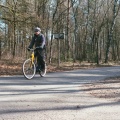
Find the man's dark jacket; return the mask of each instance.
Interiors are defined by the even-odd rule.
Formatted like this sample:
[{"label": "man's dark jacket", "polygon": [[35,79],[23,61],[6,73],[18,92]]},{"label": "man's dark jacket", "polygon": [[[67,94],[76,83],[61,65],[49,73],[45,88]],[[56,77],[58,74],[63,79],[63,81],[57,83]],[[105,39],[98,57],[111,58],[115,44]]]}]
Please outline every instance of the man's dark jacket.
[{"label": "man's dark jacket", "polygon": [[45,48],[45,38],[43,34],[39,34],[39,35],[34,34],[34,37],[33,35],[32,40],[29,46],[29,48],[33,48],[33,46],[34,44],[36,48],[37,47]]}]

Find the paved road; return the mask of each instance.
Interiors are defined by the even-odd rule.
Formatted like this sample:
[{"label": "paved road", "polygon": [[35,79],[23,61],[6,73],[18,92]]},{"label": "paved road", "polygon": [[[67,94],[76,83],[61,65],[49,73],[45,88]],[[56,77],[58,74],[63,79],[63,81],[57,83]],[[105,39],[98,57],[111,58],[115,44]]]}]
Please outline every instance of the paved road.
[{"label": "paved road", "polygon": [[85,84],[93,82],[98,80],[102,80],[108,77],[119,76],[120,76],[120,66],[119,66],[114,67],[98,68],[86,70],[79,70],[71,71],[60,73],[48,73],[45,78],[40,78],[37,74],[33,80],[26,80],[23,76],[5,77],[0,77],[0,120],[120,120],[120,101],[115,102],[113,101],[102,99],[95,98],[89,94],[82,90],[82,88]]}]

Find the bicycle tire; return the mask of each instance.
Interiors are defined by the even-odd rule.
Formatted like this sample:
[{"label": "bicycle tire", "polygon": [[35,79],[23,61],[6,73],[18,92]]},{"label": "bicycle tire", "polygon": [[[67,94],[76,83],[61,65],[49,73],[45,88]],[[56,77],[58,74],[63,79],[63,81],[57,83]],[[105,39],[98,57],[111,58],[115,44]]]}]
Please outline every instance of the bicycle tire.
[{"label": "bicycle tire", "polygon": [[41,77],[44,77],[46,75],[47,67],[45,63],[45,69],[42,71],[41,69],[39,73]]},{"label": "bicycle tire", "polygon": [[[34,62],[32,63],[31,59],[29,59],[25,60],[25,62],[23,64],[23,73],[25,77],[25,78],[30,79],[32,79],[35,75],[36,71],[36,67]],[[31,64],[32,64],[32,65],[31,66]]]}]

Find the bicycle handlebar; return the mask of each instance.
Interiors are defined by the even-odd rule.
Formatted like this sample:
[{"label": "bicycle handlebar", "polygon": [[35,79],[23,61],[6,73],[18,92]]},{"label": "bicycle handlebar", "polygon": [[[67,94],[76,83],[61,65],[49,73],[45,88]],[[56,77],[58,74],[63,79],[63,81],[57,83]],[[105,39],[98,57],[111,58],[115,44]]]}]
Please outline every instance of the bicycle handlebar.
[{"label": "bicycle handlebar", "polygon": [[30,51],[35,51],[37,49],[43,48],[40,46],[37,47],[33,49],[34,48],[26,48]]}]

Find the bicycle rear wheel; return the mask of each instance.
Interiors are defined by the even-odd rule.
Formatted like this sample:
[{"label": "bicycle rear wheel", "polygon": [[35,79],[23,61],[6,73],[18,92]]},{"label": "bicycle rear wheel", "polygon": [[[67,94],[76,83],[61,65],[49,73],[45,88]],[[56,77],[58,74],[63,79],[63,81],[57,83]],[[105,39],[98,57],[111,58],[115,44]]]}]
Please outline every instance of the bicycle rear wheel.
[{"label": "bicycle rear wheel", "polygon": [[25,78],[30,79],[32,79],[34,76],[36,72],[36,68],[35,63],[32,63],[31,59],[27,59],[23,64],[23,73],[25,77]]},{"label": "bicycle rear wheel", "polygon": [[46,75],[47,67],[45,63],[45,69],[44,70],[40,70],[39,74],[40,74],[41,77],[44,77]]}]

